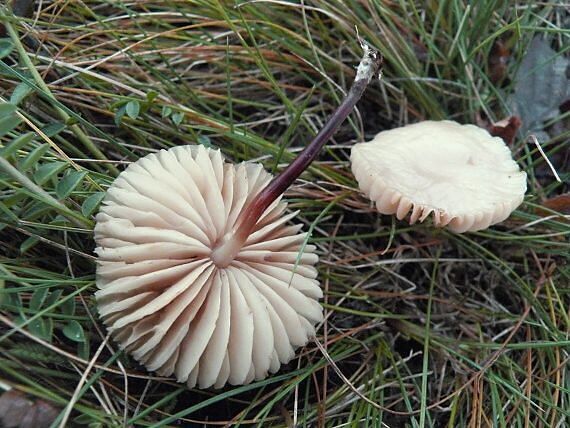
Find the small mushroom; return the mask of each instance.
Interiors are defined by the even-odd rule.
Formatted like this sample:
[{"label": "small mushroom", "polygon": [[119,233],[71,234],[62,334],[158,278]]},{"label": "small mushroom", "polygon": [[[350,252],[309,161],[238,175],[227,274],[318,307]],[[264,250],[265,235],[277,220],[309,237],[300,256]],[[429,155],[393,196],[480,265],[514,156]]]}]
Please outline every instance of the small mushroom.
[{"label": "small mushroom", "polygon": [[166,376],[174,374],[179,382],[205,387],[247,383],[275,371],[294,356],[294,348],[304,345],[315,334],[314,324],[322,320],[322,309],[317,300],[322,296],[314,266],[318,259],[313,245],[303,246],[306,234],[298,232],[302,226],[286,224],[297,213],[285,214],[287,204],[278,198],[265,211],[236,255],[226,263],[216,263],[211,256],[218,243],[235,225],[243,211],[272,178],[259,164],[232,164],[224,161],[219,151],[197,146],[180,146],[147,156],[130,165],[114,182],[108,191],[96,220],[95,236],[98,257],[96,297],[101,317],[120,345],[150,370]]},{"label": "small mushroom", "polygon": [[186,382],[189,387],[221,387],[227,383],[236,385],[262,379],[293,358],[295,348],[304,345],[315,333],[314,325],[323,319],[322,308],[318,302],[322,295],[314,265],[318,259],[313,245],[306,245],[306,234],[300,232],[301,226],[287,224],[297,213],[285,214],[287,205],[280,196],[310,164],[323,146],[349,114],[380,66],[381,56],[364,44],[365,53],[350,91],[323,128],[299,156],[279,175],[272,179],[260,164],[244,163],[236,165],[224,161],[219,151],[197,146],[181,146],[151,154],[130,165],[111,185],[96,218],[95,237],[98,257],[96,298],[100,315],[119,345],[150,370],[165,376],[175,375],[179,382]]},{"label": "small mushroom", "polygon": [[500,138],[491,136],[488,132],[473,125],[462,125],[452,121],[426,121],[382,132],[369,142],[356,144],[351,151],[352,170],[362,191],[375,203],[378,211],[383,214],[394,214],[401,220],[411,213],[409,217],[410,224],[423,221],[432,213],[434,225],[440,227],[447,226],[450,230],[459,233],[484,229],[506,219],[522,201],[526,190],[526,173],[521,171],[512,158],[510,150]]}]

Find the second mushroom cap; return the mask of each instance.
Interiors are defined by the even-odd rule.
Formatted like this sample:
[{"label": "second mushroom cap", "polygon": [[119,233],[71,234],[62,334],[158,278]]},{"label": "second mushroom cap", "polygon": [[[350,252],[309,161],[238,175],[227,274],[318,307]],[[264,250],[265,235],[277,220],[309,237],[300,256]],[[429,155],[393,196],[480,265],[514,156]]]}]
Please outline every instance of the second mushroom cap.
[{"label": "second mushroom cap", "polygon": [[488,132],[473,125],[462,125],[452,121],[426,121],[382,132],[371,141],[354,145],[351,155],[352,170],[361,189],[376,205],[379,212],[385,214],[395,214],[400,220],[410,214],[410,222],[423,221],[432,213],[435,226],[446,226],[454,232],[476,231],[505,220],[522,201],[526,190],[526,173],[520,171],[518,165],[513,161],[510,150],[500,138],[491,136]]}]

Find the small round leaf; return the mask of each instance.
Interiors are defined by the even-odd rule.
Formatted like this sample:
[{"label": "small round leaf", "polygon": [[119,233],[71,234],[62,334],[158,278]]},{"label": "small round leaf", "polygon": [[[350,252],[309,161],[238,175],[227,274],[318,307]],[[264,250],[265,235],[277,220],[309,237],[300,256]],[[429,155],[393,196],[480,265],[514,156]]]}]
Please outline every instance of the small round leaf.
[{"label": "small round leaf", "polygon": [[85,341],[85,336],[83,328],[79,322],[72,320],[63,328],[63,332],[66,337],[71,340],[76,342],[81,343]]}]

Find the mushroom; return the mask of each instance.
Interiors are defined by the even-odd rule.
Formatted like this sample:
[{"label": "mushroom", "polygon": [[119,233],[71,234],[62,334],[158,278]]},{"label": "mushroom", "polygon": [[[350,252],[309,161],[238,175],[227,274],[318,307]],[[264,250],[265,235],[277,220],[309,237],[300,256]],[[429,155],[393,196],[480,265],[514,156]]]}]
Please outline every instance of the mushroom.
[{"label": "mushroom", "polygon": [[433,213],[433,225],[440,227],[446,226],[451,230],[458,233],[480,230],[505,220],[522,201],[526,190],[526,175],[513,160],[509,149],[501,138],[491,136],[486,130],[473,126],[447,121],[426,121],[381,132],[370,142],[356,144],[351,151],[352,170],[360,188],[376,205],[378,211],[383,214],[395,214],[400,221],[410,213],[409,220],[411,225],[418,221],[422,222]]},{"label": "mushroom", "polygon": [[98,245],[97,291],[96,296],[100,315],[119,344],[150,370],[165,376],[174,374],[179,382],[187,382],[188,386],[221,387],[228,381],[232,384],[241,384],[265,377],[294,356],[294,347],[303,346],[314,333],[314,324],[322,320],[322,310],[317,300],[322,296],[314,266],[318,259],[312,245],[303,246],[307,234],[299,233],[300,225],[286,225],[297,213],[283,215],[288,205],[278,197],[263,214],[242,247],[229,264],[216,263],[211,257],[213,248],[233,228],[243,211],[272,177],[258,164],[233,164],[224,162],[219,151],[197,146],[180,146],[147,156],[130,165],[113,183],[96,218],[95,239]]},{"label": "mushroom", "polygon": [[322,294],[317,277],[315,246],[306,244],[306,233],[300,233],[301,226],[287,224],[297,213],[286,214],[287,204],[281,200],[282,193],[307,168],[321,148],[351,111],[380,65],[381,57],[366,47],[355,81],[345,99],[311,143],[281,174],[273,179],[260,164],[244,163],[237,165],[224,161],[220,151],[197,146],[180,146],[143,157],[123,171],[108,190],[96,219],[97,287],[96,297],[99,314],[119,345],[147,368],[164,376],[175,375],[178,381],[202,388],[243,384],[262,379],[293,358],[295,348],[305,345],[315,334],[315,324],[323,320],[322,309],[318,301]]}]

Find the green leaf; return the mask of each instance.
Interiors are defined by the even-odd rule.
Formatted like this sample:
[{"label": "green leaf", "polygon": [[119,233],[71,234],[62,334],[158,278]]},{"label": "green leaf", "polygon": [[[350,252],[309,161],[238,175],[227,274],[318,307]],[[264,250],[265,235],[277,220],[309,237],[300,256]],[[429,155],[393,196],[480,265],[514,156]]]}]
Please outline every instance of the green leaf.
[{"label": "green leaf", "polygon": [[73,422],[80,425],[87,425],[93,422],[94,420],[92,416],[88,414],[82,414],[74,418]]},{"label": "green leaf", "polygon": [[57,215],[53,220],[51,220],[49,224],[53,225],[64,226],[69,225],[71,224],[69,220],[65,217],[61,215]]},{"label": "green leaf", "polygon": [[17,111],[17,106],[9,103],[0,104],[0,137],[6,134],[18,126],[22,119],[14,113]]},{"label": "green leaf", "polygon": [[85,199],[82,205],[81,210],[82,214],[86,217],[90,216],[97,208],[105,196],[105,192],[96,192]]},{"label": "green leaf", "polygon": [[19,326],[23,325],[26,321],[26,318],[21,314],[20,314],[13,318],[13,323],[18,326]]},{"label": "green leaf", "polygon": [[123,105],[116,111],[114,120],[116,125],[116,126],[120,126],[122,119],[126,112],[126,105]]},{"label": "green leaf", "polygon": [[34,291],[30,300],[29,307],[33,312],[37,311],[41,308],[45,301],[48,294],[49,290],[48,288],[42,288]]},{"label": "green leaf", "polygon": [[48,307],[54,304],[59,300],[61,296],[63,291],[60,289],[50,293],[45,302],[46,307]]},{"label": "green leaf", "polygon": [[66,125],[60,122],[55,122],[41,128],[41,129],[44,134],[50,138],[58,134],[67,127],[66,126]]},{"label": "green leaf", "polygon": [[9,292],[11,293],[3,293],[4,297],[4,304],[12,306],[16,308],[22,308],[22,301],[19,293]]},{"label": "green leaf", "polygon": [[7,56],[11,53],[14,48],[14,45],[11,39],[7,38],[1,38],[0,41],[0,59],[1,59]]},{"label": "green leaf", "polygon": [[151,90],[146,94],[146,98],[148,103],[152,103],[156,98],[159,95],[157,91]]},{"label": "green leaf", "polygon": [[11,104],[17,105],[21,103],[29,94],[33,92],[33,88],[29,86],[24,82],[23,82],[16,86],[16,87],[12,93],[10,100]]},{"label": "green leaf", "polygon": [[134,120],[138,117],[140,110],[140,105],[138,101],[129,101],[126,105],[126,112],[129,117]]},{"label": "green leaf", "polygon": [[162,109],[161,114],[162,118],[166,118],[171,115],[172,111],[172,108],[168,106],[163,106]]},{"label": "green leaf", "polygon": [[66,299],[68,300],[63,301],[59,307],[64,315],[66,315],[73,316],[75,312],[75,301],[73,297],[69,298]]},{"label": "green leaf", "polygon": [[87,337],[84,342],[78,344],[77,348],[78,352],[78,355],[82,358],[86,360],[89,360],[90,354],[90,342]]},{"label": "green leaf", "polygon": [[20,162],[19,167],[20,172],[26,172],[36,165],[37,163],[44,155],[49,149],[50,147],[48,143],[44,143],[33,150],[30,153],[25,159]]},{"label": "green leaf", "polygon": [[34,236],[30,236],[21,243],[20,248],[20,254],[24,254],[32,248],[40,241],[37,237]]},{"label": "green leaf", "polygon": [[11,115],[17,111],[17,106],[13,104],[9,103],[4,103],[0,104],[0,118]]},{"label": "green leaf", "polygon": [[34,139],[36,134],[32,132],[21,135],[11,141],[7,146],[0,150],[0,156],[7,158],[15,153]]},{"label": "green leaf", "polygon": [[18,126],[21,121],[20,117],[15,116],[12,118],[8,117],[6,118],[0,119],[0,136],[6,135],[8,133]]},{"label": "green leaf", "polygon": [[57,162],[52,162],[41,165],[34,174],[34,179],[37,184],[41,185],[48,181],[52,177],[65,169],[69,165],[64,162],[59,162],[55,161]]},{"label": "green leaf", "polygon": [[211,143],[211,139],[207,136],[203,135],[199,135],[197,139],[198,143],[208,148],[214,148],[213,144]]},{"label": "green leaf", "polygon": [[12,197],[4,199],[0,205],[0,212],[4,213],[7,217],[4,217],[0,223],[0,231],[7,226],[7,223],[2,223],[7,219],[14,223],[19,223],[20,219],[18,215],[11,211],[12,203],[16,197],[16,195],[21,191],[17,191]]},{"label": "green leaf", "polygon": [[77,124],[80,122],[78,118],[74,116],[71,116],[65,121],[65,125],[68,126],[72,126]]},{"label": "green leaf", "polygon": [[36,336],[46,341],[51,342],[52,337],[53,333],[53,322],[51,318],[43,318],[39,317],[31,321],[28,325],[29,331]]},{"label": "green leaf", "polygon": [[77,187],[83,180],[87,173],[86,171],[73,171],[68,174],[57,184],[56,189],[56,194],[59,199],[63,199],[69,196]]},{"label": "green leaf", "polygon": [[173,116],[171,117],[174,124],[178,126],[180,125],[184,118],[184,113],[182,112],[177,112],[171,115]]},{"label": "green leaf", "polygon": [[43,201],[42,200],[38,200],[27,206],[26,207],[24,212],[20,214],[21,218],[28,221],[34,221],[49,212],[52,208]]},{"label": "green leaf", "polygon": [[85,336],[83,328],[79,322],[72,320],[63,328],[63,332],[66,337],[71,340],[76,342],[81,343],[85,341]]}]

